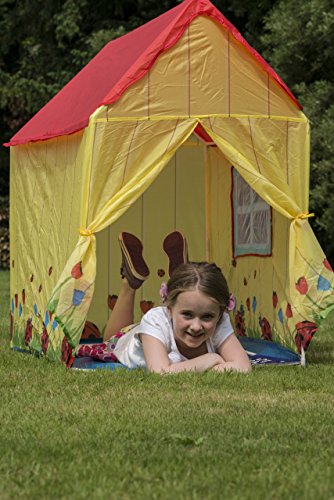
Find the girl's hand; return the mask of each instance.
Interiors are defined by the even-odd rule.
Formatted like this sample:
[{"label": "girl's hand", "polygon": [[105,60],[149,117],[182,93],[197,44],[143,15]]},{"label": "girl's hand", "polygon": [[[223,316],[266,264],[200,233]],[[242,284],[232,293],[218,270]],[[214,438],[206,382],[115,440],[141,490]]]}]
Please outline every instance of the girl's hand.
[{"label": "girl's hand", "polygon": [[223,362],[215,366],[211,369],[214,371],[223,372],[230,371],[245,372],[249,372],[251,368],[247,366],[239,366],[238,364],[231,362]]},{"label": "girl's hand", "polygon": [[189,371],[203,372],[212,368],[216,365],[223,362],[223,360],[219,354],[215,353],[207,353],[198,357],[177,363],[171,364],[167,352],[166,348],[158,339],[146,334],[141,334],[141,337],[146,365],[149,371],[159,373],[175,373]]},{"label": "girl's hand", "polygon": [[241,372],[247,372],[251,371],[251,365],[247,354],[234,334],[232,334],[218,347],[218,352],[223,360],[223,362],[215,367],[213,368],[217,371],[225,371],[229,370]]}]

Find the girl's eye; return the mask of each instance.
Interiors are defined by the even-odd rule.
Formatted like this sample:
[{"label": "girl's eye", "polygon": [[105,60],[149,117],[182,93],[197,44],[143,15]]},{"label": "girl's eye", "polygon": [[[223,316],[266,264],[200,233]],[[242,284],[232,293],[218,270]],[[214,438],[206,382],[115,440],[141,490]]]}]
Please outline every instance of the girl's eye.
[{"label": "girl's eye", "polygon": [[187,318],[191,318],[192,316],[193,315],[189,312],[186,311],[182,313],[183,317]]},{"label": "girl's eye", "polygon": [[215,318],[214,317],[213,315],[206,315],[202,317],[202,320],[205,321],[211,321]]}]

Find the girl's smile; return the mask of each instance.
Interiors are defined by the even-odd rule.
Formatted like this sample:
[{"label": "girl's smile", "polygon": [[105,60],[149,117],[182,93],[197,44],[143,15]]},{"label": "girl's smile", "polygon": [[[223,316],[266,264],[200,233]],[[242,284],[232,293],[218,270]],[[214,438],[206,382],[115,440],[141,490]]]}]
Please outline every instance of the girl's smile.
[{"label": "girl's smile", "polygon": [[205,342],[208,338],[212,336],[215,330],[221,316],[219,304],[212,298],[198,290],[193,290],[180,293],[177,298],[176,302],[173,306],[169,307],[169,311],[173,326],[174,336],[177,344],[190,348],[197,348]]}]

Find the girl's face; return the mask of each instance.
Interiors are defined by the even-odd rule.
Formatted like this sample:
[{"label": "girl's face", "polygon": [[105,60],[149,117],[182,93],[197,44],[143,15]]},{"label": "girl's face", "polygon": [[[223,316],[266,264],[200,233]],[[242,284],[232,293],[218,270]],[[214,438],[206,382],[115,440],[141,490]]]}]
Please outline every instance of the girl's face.
[{"label": "girl's face", "polygon": [[180,293],[174,305],[169,307],[169,311],[173,326],[175,340],[187,347],[192,348],[197,348],[213,335],[221,315],[218,303],[207,295],[197,290],[193,290]]}]

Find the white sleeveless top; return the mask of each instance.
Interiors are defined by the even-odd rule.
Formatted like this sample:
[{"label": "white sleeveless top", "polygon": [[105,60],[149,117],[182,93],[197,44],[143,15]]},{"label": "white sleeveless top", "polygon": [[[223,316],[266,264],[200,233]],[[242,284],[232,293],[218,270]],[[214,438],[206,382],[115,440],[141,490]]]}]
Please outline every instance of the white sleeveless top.
[{"label": "white sleeveless top", "polygon": [[[139,334],[146,334],[158,339],[166,348],[168,356],[172,364],[187,360],[179,351],[176,344],[173,332],[171,320],[166,306],[151,308],[142,318],[141,321],[132,328],[122,337],[118,341],[113,352],[120,362],[130,368],[135,368],[137,367],[146,368],[142,345]],[[228,314],[224,313],[222,319],[219,323],[215,332],[206,342],[208,352],[217,352],[218,347],[233,333],[233,328]]]}]

